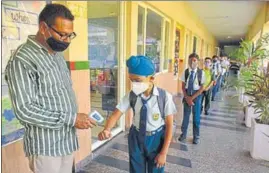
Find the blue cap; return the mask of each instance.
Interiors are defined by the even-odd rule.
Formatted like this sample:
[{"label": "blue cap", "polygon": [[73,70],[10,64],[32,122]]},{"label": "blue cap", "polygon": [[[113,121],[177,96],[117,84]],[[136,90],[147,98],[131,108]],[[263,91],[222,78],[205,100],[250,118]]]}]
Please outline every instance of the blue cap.
[{"label": "blue cap", "polygon": [[127,60],[126,64],[129,70],[129,73],[132,74],[140,76],[149,76],[154,74],[155,72],[155,67],[152,61],[149,57],[143,56],[132,56]]}]

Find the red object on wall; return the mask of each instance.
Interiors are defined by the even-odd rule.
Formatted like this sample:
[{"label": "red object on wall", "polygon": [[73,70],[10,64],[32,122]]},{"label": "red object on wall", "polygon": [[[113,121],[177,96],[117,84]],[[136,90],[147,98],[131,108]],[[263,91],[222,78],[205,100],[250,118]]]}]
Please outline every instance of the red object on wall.
[{"label": "red object on wall", "polygon": [[75,70],[75,62],[70,62],[70,70]]}]

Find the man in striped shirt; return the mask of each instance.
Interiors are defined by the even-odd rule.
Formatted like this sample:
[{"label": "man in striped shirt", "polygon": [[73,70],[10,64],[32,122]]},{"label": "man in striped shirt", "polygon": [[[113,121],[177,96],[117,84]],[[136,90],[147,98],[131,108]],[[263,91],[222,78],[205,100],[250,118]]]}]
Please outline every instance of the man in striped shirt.
[{"label": "man in striped shirt", "polygon": [[73,23],[74,17],[66,7],[58,4],[48,4],[42,11],[39,16],[39,30],[35,36],[29,36],[27,42],[19,47],[11,57],[6,68],[6,78],[14,111],[16,116],[25,127],[24,144],[24,150],[29,160],[31,170],[35,173],[71,173],[74,159],[73,153],[78,149],[78,142],[76,134],[76,129],[87,129],[96,125],[95,121],[89,118],[87,114],[83,113],[77,113],[77,104],[71,81],[70,74],[63,56],[59,53],[65,50],[76,35],[73,31]]}]

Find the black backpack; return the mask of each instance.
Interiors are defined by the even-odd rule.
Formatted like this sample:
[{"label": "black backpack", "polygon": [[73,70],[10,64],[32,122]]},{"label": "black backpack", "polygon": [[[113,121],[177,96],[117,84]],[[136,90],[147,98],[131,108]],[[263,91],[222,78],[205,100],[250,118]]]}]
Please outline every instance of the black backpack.
[{"label": "black backpack", "polygon": [[[202,70],[198,68],[197,70],[197,74],[199,85],[200,87],[201,85],[202,77],[202,73],[203,71]],[[186,69],[185,72],[185,81],[186,83],[189,76],[189,72],[190,74],[189,69]]]}]

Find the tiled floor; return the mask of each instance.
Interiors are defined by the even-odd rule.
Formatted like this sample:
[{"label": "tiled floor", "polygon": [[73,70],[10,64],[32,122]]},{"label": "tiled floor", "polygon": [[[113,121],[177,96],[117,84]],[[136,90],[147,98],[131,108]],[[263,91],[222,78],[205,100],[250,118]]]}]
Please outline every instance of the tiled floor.
[{"label": "tiled floor", "polygon": [[[174,173],[269,173],[269,162],[255,160],[251,158],[249,153],[250,139],[250,129],[246,128],[242,123],[243,119],[243,114],[242,107],[238,102],[236,97],[231,97],[236,93],[232,92],[228,92],[219,94],[217,100],[212,103],[212,107],[209,116],[202,115],[201,120],[201,143],[198,145],[192,145],[192,125],[189,126],[189,138],[185,144],[177,142],[175,138],[169,150],[165,172]],[[99,152],[98,156],[85,166],[78,170],[79,173],[125,173],[129,172],[128,152],[126,133],[122,133],[112,141],[106,145],[104,150]],[[180,129],[182,118],[182,106],[179,98],[175,98],[180,113],[176,115],[177,127],[176,137],[178,137],[180,133]]]}]

